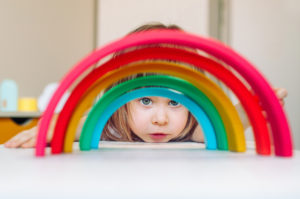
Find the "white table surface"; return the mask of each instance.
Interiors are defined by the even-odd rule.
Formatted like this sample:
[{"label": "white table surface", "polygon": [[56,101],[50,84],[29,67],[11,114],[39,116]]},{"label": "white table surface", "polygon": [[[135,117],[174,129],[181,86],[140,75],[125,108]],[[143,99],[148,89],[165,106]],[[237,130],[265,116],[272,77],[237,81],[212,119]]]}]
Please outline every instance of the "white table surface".
[{"label": "white table surface", "polygon": [[114,144],[103,142],[100,150],[84,152],[78,150],[78,143],[74,144],[75,149],[73,153],[60,155],[48,155],[43,158],[34,157],[34,149],[8,149],[0,145],[1,166],[0,171],[0,198],[91,198],[195,198],[295,198],[300,199],[300,151],[294,151],[294,158],[265,157],[256,155],[254,150],[250,149],[245,153],[238,153],[219,151],[210,151],[203,149],[203,145],[194,143],[188,146],[184,143],[164,144],[158,146],[144,144],[135,146],[123,144]]}]

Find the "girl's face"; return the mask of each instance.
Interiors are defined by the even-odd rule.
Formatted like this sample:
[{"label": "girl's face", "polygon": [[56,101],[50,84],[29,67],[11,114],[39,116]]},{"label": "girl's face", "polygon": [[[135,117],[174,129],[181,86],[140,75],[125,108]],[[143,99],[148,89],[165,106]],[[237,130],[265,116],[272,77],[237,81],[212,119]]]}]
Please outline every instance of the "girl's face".
[{"label": "girl's face", "polygon": [[129,118],[128,118],[129,126],[133,133],[146,142],[167,142],[176,137],[183,131],[187,123],[189,111],[183,106],[177,102],[167,98],[159,97],[144,97],[132,101],[128,103]]}]

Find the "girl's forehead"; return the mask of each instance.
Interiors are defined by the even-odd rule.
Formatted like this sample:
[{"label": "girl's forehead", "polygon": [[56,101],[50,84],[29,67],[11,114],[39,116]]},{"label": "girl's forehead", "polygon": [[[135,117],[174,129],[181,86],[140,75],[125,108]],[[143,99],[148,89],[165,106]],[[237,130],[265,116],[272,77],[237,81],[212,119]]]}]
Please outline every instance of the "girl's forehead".
[{"label": "girl's forehead", "polygon": [[164,102],[162,101],[167,101],[167,102],[171,100],[173,100],[168,98],[156,96],[149,96],[145,98],[150,98],[152,100],[157,101],[161,101]]}]

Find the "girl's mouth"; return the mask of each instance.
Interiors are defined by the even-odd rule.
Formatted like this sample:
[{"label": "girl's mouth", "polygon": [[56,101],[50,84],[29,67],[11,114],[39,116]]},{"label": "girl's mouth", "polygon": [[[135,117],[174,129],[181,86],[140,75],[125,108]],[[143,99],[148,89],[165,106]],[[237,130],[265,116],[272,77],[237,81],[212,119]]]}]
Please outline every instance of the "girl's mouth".
[{"label": "girl's mouth", "polygon": [[151,136],[150,137],[154,140],[159,140],[164,139],[167,135],[168,134],[160,133],[153,133],[149,135]]}]

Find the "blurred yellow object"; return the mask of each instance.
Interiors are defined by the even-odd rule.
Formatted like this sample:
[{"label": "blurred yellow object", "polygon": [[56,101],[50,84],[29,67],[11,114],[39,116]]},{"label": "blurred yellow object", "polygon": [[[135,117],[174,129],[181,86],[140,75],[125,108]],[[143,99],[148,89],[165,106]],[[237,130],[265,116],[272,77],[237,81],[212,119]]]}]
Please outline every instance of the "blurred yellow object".
[{"label": "blurred yellow object", "polygon": [[35,98],[19,98],[18,103],[18,111],[30,112],[34,112],[38,111],[37,103],[37,99]]}]

